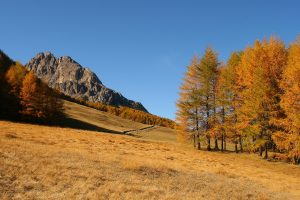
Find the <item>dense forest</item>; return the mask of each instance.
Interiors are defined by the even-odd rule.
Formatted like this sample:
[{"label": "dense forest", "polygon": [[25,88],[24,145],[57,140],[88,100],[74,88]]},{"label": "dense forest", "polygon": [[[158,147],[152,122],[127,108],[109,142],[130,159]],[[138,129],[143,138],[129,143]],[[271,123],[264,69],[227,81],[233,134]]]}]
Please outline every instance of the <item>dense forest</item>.
[{"label": "dense forest", "polygon": [[64,99],[78,103],[102,111],[107,112],[120,117],[145,124],[156,125],[173,128],[175,127],[175,122],[169,119],[164,118],[141,111],[122,106],[118,107],[103,104],[99,102],[89,102],[82,99],[74,99],[63,94],[56,90],[51,89],[31,72],[27,71],[26,68],[19,63],[10,59],[4,52],[0,51],[0,82],[1,86],[0,91],[0,117],[2,118],[18,120],[27,120],[48,123],[50,123],[59,117],[63,116],[63,104],[62,99]]},{"label": "dense forest", "polygon": [[[226,64],[220,63],[216,52],[211,48],[207,48],[202,58],[194,57],[186,72],[180,90],[180,97],[177,104],[178,139],[182,141],[192,141],[195,148],[202,149],[204,144],[207,150],[226,151],[229,143],[233,144],[235,152],[257,152],[266,159],[270,158],[289,161],[296,164],[300,164],[300,37],[288,47],[279,39],[272,37],[268,40],[257,41],[251,46],[247,47],[242,51],[232,53]],[[268,155],[271,150],[272,156]]]}]

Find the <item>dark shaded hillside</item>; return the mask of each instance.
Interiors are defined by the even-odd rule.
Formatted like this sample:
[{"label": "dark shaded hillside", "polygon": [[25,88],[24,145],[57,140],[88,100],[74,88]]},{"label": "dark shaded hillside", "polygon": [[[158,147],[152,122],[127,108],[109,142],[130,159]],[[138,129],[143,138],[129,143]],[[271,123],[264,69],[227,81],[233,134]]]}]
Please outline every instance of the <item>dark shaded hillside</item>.
[{"label": "dark shaded hillside", "polygon": [[[10,66],[15,63],[15,62],[8,57],[1,49],[0,52],[0,74],[3,75],[3,73],[5,73],[9,67]],[[2,79],[2,77],[1,75],[0,79]]]},{"label": "dark shaded hillside", "polygon": [[28,71],[23,65],[18,62],[15,62],[11,59],[2,51],[0,51],[0,82],[1,86],[0,91],[0,118],[4,119],[17,120],[26,120],[47,123],[55,119],[62,114],[62,105],[61,101],[58,97],[58,93],[50,88],[33,74],[34,73]]},{"label": "dark shaded hillside", "polygon": [[14,99],[9,93],[10,88],[8,83],[7,82],[6,78],[5,80],[5,75],[7,71],[11,65],[15,64],[15,62],[11,59],[1,50],[0,51],[0,86],[1,84],[0,91],[0,117],[4,117],[4,116],[9,118],[12,117],[16,117],[16,115],[14,114],[16,111],[16,105]]}]

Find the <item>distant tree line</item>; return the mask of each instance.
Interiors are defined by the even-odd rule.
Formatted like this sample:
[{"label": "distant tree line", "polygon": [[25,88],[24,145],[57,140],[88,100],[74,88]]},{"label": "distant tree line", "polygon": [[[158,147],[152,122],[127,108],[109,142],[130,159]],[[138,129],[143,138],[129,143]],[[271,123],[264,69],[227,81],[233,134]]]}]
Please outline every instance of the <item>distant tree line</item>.
[{"label": "distant tree line", "polygon": [[177,123],[178,139],[182,141],[192,141],[195,148],[200,149],[205,145],[207,150],[217,150],[225,151],[229,142],[234,144],[234,152],[257,152],[266,159],[270,158],[268,151],[272,151],[272,159],[283,159],[298,164],[300,163],[300,37],[287,48],[281,40],[272,37],[268,40],[257,41],[243,51],[232,53],[226,64],[220,63],[216,52],[211,48],[207,48],[202,58],[194,57],[185,74],[180,90],[180,97],[177,103]]},{"label": "distant tree line", "polygon": [[53,120],[62,114],[62,102],[57,91],[51,89],[31,72],[27,71],[26,68],[19,63],[12,60],[3,52],[0,49],[0,86],[1,84],[0,93],[0,117],[5,119],[22,120],[26,120],[44,122],[48,123],[49,121]]}]

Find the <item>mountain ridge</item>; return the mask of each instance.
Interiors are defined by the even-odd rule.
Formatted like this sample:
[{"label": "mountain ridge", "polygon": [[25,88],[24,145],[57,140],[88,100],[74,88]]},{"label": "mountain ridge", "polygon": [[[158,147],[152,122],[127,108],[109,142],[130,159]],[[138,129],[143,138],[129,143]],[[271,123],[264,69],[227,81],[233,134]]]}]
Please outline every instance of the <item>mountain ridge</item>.
[{"label": "mountain ridge", "polygon": [[136,102],[128,99],[124,97],[121,93],[109,88],[105,86],[94,72],[88,68],[84,67],[74,60],[69,56],[55,57],[50,51],[39,53],[34,57],[25,65],[27,69],[33,72],[39,78],[43,81],[47,83],[49,87],[59,89],[59,91],[73,98],[81,98],[85,100],[85,101],[98,102],[110,105],[119,106],[124,106],[143,111],[148,112],[144,106],[140,102]]}]

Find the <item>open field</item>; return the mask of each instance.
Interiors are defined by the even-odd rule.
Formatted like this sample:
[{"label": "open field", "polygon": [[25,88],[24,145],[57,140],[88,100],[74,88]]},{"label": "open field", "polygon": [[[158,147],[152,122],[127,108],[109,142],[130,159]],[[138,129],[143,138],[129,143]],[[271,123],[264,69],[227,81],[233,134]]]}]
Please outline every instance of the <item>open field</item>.
[{"label": "open field", "polygon": [[283,163],[266,162],[255,155],[240,154],[240,155],[198,151],[169,142],[157,142],[124,135],[103,133],[65,128],[60,128],[0,121],[0,199],[300,199],[300,186],[299,182],[300,172],[300,167]]}]

